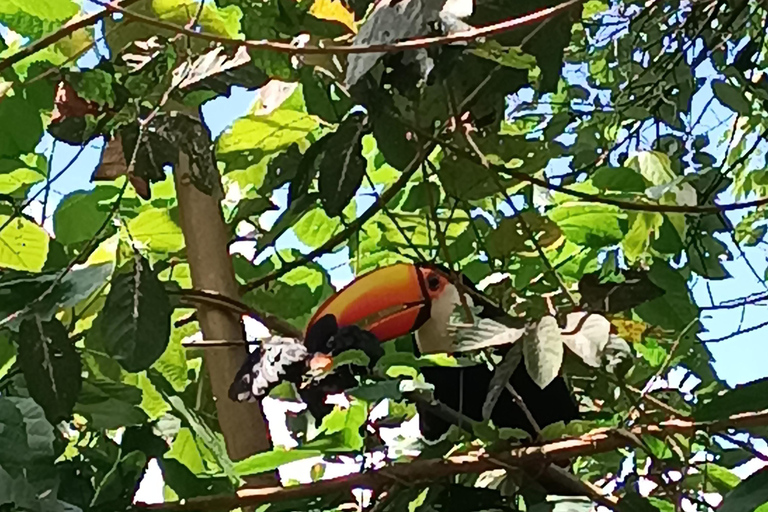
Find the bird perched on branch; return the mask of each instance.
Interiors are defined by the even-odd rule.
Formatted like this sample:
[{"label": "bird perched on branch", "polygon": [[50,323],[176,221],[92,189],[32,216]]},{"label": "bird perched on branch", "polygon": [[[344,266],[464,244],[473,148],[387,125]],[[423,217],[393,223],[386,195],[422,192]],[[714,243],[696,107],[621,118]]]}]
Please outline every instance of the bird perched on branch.
[{"label": "bird perched on branch", "polygon": [[[472,352],[492,347],[495,352],[503,356],[515,349],[513,344],[525,331],[510,324],[511,318],[484,298],[467,279],[455,285],[448,270],[431,264],[405,264],[401,263],[379,269],[361,277],[325,301],[310,320],[304,342],[288,338],[271,338],[251,355],[239,372],[230,390],[230,397],[237,401],[260,399],[283,379],[298,384],[309,370],[329,369],[333,364],[333,356],[352,348],[360,349],[370,358],[369,370],[384,353],[380,343],[414,332],[414,353],[421,354]],[[425,366],[421,368],[425,380],[434,386],[434,397],[443,404],[475,421],[490,419],[499,427],[521,428],[535,436],[536,429],[560,421],[568,422],[579,415],[564,380],[558,376],[542,388],[529,375],[520,357],[505,357],[506,361],[514,360],[500,381],[494,369],[485,364],[453,367],[441,366]],[[333,409],[325,401],[325,397],[355,387],[360,370],[345,366],[308,385],[299,387],[299,392],[314,417],[319,420]],[[426,440],[437,440],[449,429],[450,423],[426,404],[417,402],[422,433]],[[456,311],[462,309],[478,318],[468,322],[456,321]]]},{"label": "bird perched on branch", "polygon": [[[511,344],[525,332],[509,324],[511,318],[492,304],[467,279],[455,285],[448,270],[432,264],[407,264],[401,263],[378,269],[359,278],[322,304],[309,323],[310,329],[329,316],[334,317],[339,326],[357,325],[383,342],[414,332],[414,351],[418,354],[470,352],[490,347],[502,355],[511,349]],[[495,403],[485,415],[483,409],[494,378],[495,370],[484,364],[454,367],[440,366],[423,366],[421,371],[426,381],[433,385],[435,398],[447,406],[476,421],[482,421],[490,412],[490,419],[499,427],[522,428],[535,436],[535,429],[560,421],[568,422],[578,417],[578,410],[562,377],[557,377],[542,389],[530,377],[520,359],[507,381],[521,398],[536,426],[510,393],[504,392],[497,394]],[[446,420],[434,414],[427,404],[417,404],[422,434],[427,440],[439,439],[451,426]],[[455,322],[456,310],[471,309],[479,318],[472,322]],[[507,376],[500,384],[506,388]]]}]

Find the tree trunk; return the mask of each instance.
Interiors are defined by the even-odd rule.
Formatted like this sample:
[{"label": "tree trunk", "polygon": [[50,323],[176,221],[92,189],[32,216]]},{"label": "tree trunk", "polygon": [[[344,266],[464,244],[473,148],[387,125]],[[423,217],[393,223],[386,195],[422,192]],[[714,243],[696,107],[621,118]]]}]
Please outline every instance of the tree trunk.
[{"label": "tree trunk", "polygon": [[[212,197],[200,191],[190,182],[189,172],[190,159],[182,152],[175,173],[175,182],[181,226],[186,244],[187,259],[190,267],[193,286],[197,289],[212,291],[239,300],[238,288],[228,248],[229,237],[220,207],[218,190]],[[266,424],[259,403],[236,403],[227,396],[229,386],[247,355],[245,346],[205,348],[204,362],[209,374],[218,415],[218,419],[226,444],[228,454],[232,460],[240,460],[258,452],[270,450],[270,443]],[[240,317],[229,311],[201,304],[196,311],[204,338],[214,340],[245,340]],[[248,486],[274,485],[274,475],[265,475],[248,480]]]}]

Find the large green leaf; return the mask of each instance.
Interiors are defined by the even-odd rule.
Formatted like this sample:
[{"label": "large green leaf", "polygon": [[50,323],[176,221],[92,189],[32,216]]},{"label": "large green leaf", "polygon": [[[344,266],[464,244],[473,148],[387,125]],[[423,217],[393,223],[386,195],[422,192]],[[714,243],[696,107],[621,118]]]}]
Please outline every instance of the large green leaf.
[{"label": "large green leaf", "polygon": [[154,252],[161,253],[175,253],[184,248],[185,244],[183,234],[178,222],[178,212],[175,208],[170,210],[157,208],[145,210],[126,224],[132,237]]},{"label": "large green leaf", "polygon": [[341,223],[339,219],[335,218],[329,218],[325,211],[319,208],[317,208],[302,216],[300,220],[296,222],[293,229],[298,239],[303,243],[312,248],[319,247],[329,240]]},{"label": "large green leaf", "polygon": [[559,226],[566,238],[580,245],[591,247],[600,248],[620,242],[624,236],[627,230],[626,222],[627,214],[614,206],[598,204],[587,204],[576,202],[568,202],[559,205],[548,212],[548,217]]},{"label": "large green leaf", "polygon": [[217,142],[216,152],[218,157],[227,163],[227,172],[237,169],[244,169],[259,162],[264,156],[281,152],[287,149],[293,144],[304,139],[318,126],[315,118],[307,113],[302,106],[295,108],[294,97],[301,98],[301,89],[299,86],[288,99],[278,108],[266,115],[251,114],[235,121],[231,127],[221,135]]},{"label": "large green leaf", "polygon": [[15,197],[23,197],[32,185],[44,180],[48,171],[46,160],[40,156],[31,160],[27,159],[0,159],[0,194],[12,195]]},{"label": "large green leaf", "polygon": [[33,152],[43,133],[42,120],[39,113],[30,102],[19,96],[5,97],[0,104],[0,119],[5,119],[10,121],[0,123],[0,157],[9,157],[13,158],[23,154]]},{"label": "large green leaf", "polygon": [[29,393],[44,410],[47,418],[54,424],[70,417],[82,383],[80,357],[61,322],[55,319],[44,323],[38,316],[22,321],[16,341],[18,345],[18,363],[24,374]]},{"label": "large green leaf", "polygon": [[118,188],[110,186],[100,186],[91,191],[76,191],[64,197],[58,205],[53,217],[54,232],[58,241],[65,245],[76,244],[90,240],[102,227],[109,217],[111,206],[106,206],[120,193]]},{"label": "large green leaf", "polygon": [[98,318],[102,341],[107,352],[119,362],[128,372],[137,372],[148,368],[164,353],[170,337],[172,308],[164,287],[146,259],[137,255],[130,266],[118,270],[111,283],[111,288],[103,308]]},{"label": "large green leaf", "polygon": [[44,266],[48,252],[49,236],[41,227],[24,217],[11,218],[7,215],[0,215],[0,226],[4,226],[0,232],[0,269],[9,269],[39,272]]}]

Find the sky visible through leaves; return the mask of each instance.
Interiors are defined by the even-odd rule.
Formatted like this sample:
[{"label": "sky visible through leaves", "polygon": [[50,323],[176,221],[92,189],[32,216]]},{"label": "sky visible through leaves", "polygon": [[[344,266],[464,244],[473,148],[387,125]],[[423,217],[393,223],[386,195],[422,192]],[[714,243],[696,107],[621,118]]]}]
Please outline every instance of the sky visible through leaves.
[{"label": "sky visible through leaves", "polygon": [[[709,346],[715,359],[714,366],[719,375],[732,386],[768,376],[768,368],[761,357],[744,357],[764,350],[766,328],[739,335]],[[729,279],[713,282],[699,277],[689,283],[696,302],[702,306],[711,305],[711,296],[722,302],[765,290],[744,261],[745,256],[757,272],[763,275],[767,268],[764,248],[756,247],[744,247],[744,256],[724,264],[731,275]],[[202,112],[206,124],[215,138],[250,108],[256,100],[258,92],[234,88],[230,96],[217,98],[203,106]],[[60,199],[71,191],[93,188],[89,178],[99,161],[102,144],[98,140],[90,143],[88,147],[78,158],[77,165],[59,179],[53,188],[48,208],[49,217],[54,211]],[[741,328],[759,324],[765,321],[764,306],[753,304],[741,309],[716,310],[702,316],[702,321],[709,332],[702,339],[724,337]],[[337,289],[349,283],[354,277],[348,264],[348,252],[346,248],[338,252],[322,256],[317,261],[327,269],[334,285]],[[725,135],[728,125],[725,121],[732,113],[726,108],[716,106],[707,110],[702,118],[701,129],[712,128],[708,133],[710,140],[716,141]],[[162,484],[159,468],[154,464],[136,499],[150,503],[162,501]],[[280,209],[263,214],[260,221],[267,230],[285,209],[287,198],[287,185],[272,197]],[[57,143],[52,159],[52,172],[65,165],[77,152],[77,148]],[[284,478],[307,478],[315,460],[290,463],[281,472]],[[296,249],[307,252],[311,249],[297,239],[292,231],[279,238],[276,249]],[[356,196],[357,211],[362,212],[372,204],[374,199],[370,189],[362,188]],[[326,470],[328,476],[341,475],[353,471],[356,465],[351,462],[331,465]],[[702,94],[696,94],[693,106],[694,113],[701,110],[710,99]],[[87,67],[94,62],[95,54],[90,52],[77,61],[80,66]],[[53,146],[49,135],[41,141],[38,151],[50,152]],[[266,332],[256,324],[248,322],[252,337]],[[511,102],[531,100],[529,91],[521,91]],[[743,212],[727,212],[728,217],[735,224],[744,216]],[[755,461],[743,469],[745,476],[758,468],[759,462]],[[727,190],[720,197],[722,202],[732,202],[733,198]],[[273,402],[274,409],[271,414],[279,416],[284,408]],[[728,237],[722,235],[721,240],[730,247],[735,247]],[[276,426],[278,439],[289,434]],[[768,451],[767,443],[756,443],[759,450]],[[713,71],[702,66],[699,72],[702,76]],[[269,249],[259,259],[267,259],[274,251]],[[32,204],[30,211],[39,212],[39,206]],[[551,175],[557,175],[557,166],[552,166]],[[248,252],[250,243],[243,243],[243,249]],[[578,75],[578,69],[570,69],[571,74]],[[411,425],[410,433],[416,433]]]},{"label": "sky visible through leaves", "polygon": [[[60,512],[62,505],[98,512],[129,508],[139,480],[138,501],[187,503],[213,495],[230,499],[245,479],[267,477],[278,466],[283,483],[316,482],[298,489],[319,500],[288,507],[330,509],[350,500],[324,490],[322,479],[359,471],[362,479],[415,472],[424,487],[389,482],[375,496],[377,512],[496,509],[560,510],[508,471],[496,476],[464,474],[449,454],[473,458],[478,448],[529,470],[519,443],[583,442],[578,457],[556,449],[541,470],[561,456],[586,499],[564,502],[578,509],[605,499],[620,512],[671,512],[710,509],[725,495],[724,512],[749,512],[767,500],[767,420],[764,300],[738,307],[726,303],[768,294],[768,170],[752,163],[764,161],[768,96],[767,8],[754,0],[704,0],[669,9],[667,3],[592,0],[557,5],[559,15],[489,37],[433,46],[423,34],[456,33],[467,19],[476,27],[514,18],[552,2],[479,0],[471,17],[442,8],[442,0],[409,0],[373,8],[367,0],[219,0],[198,5],[192,0],[146,0],[113,17],[10,66],[14,54],[75,16],[102,11],[102,0],[16,0],[0,7],[0,35],[9,36],[3,22],[24,36],[0,41],[0,120],[25,119],[0,127],[0,182],[3,187],[0,268],[0,448],[0,502],[35,512]],[[274,445],[263,434],[237,437],[244,426],[231,420],[259,409],[221,401],[221,375],[207,373],[217,356],[181,343],[207,324],[200,303],[261,316],[274,333],[299,332],[323,299],[369,269],[408,259],[432,259],[458,268],[475,282],[508,273],[482,289],[513,320],[525,324],[511,350],[524,353],[526,376],[541,387],[561,374],[579,403],[582,419],[524,431],[490,421],[454,421],[447,437],[431,448],[417,438],[418,392],[429,367],[479,361],[489,369],[507,358],[494,349],[453,357],[414,354],[409,338],[386,342],[382,360],[368,367],[349,351],[357,385],[316,426],[307,412],[284,415],[296,406],[297,388],[281,384],[264,402]],[[192,283],[191,219],[183,191],[213,195],[218,171],[224,176],[222,241],[227,237],[240,293],[225,306]],[[299,34],[312,34],[302,45],[335,45],[343,55],[331,58],[326,49],[294,58],[274,50]],[[344,46],[398,45],[405,38],[420,48],[406,52],[346,53]],[[280,99],[274,114],[254,113],[261,86]],[[437,480],[425,469],[442,457],[452,479]],[[243,319],[249,338],[261,338],[270,331],[251,318]],[[77,44],[105,38],[70,66]],[[395,424],[416,442],[387,441]],[[17,221],[15,208],[33,194],[39,194]],[[363,471],[370,456],[387,471]],[[286,96],[277,77],[298,84]],[[755,212],[741,203],[762,200]],[[193,112],[200,103],[204,128]],[[90,181],[98,166],[99,187]]]}]

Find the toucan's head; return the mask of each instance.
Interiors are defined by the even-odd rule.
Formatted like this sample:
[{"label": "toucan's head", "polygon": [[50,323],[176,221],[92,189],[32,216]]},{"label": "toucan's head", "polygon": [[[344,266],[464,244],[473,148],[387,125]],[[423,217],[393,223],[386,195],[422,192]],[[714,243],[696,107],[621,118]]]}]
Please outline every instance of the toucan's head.
[{"label": "toucan's head", "polygon": [[[328,321],[332,316],[339,328],[355,325],[373,334],[381,343],[418,330],[417,338],[424,338],[423,334],[447,323],[455,305],[459,303],[458,291],[444,269],[430,264],[412,264],[400,263],[378,269],[362,276],[324,302],[316,312],[308,324],[306,342],[310,351],[324,351],[317,345],[313,331],[319,331],[316,326]],[[428,352],[441,350],[437,347],[429,347]],[[419,348],[424,349],[419,341]]]}]

